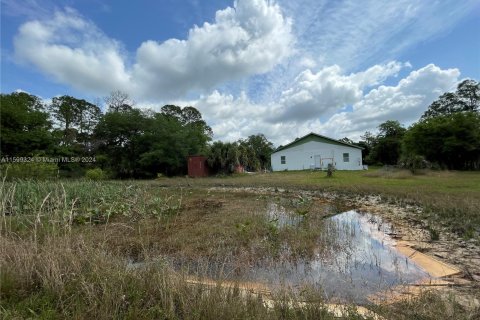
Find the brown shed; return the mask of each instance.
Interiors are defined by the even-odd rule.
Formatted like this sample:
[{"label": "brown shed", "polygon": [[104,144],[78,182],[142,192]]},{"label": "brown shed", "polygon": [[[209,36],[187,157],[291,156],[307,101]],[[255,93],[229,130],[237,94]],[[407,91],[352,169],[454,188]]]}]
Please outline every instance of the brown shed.
[{"label": "brown shed", "polygon": [[198,155],[194,155],[192,156],[188,156],[188,176],[193,177],[205,177],[209,175],[209,172],[207,162],[207,157]]}]

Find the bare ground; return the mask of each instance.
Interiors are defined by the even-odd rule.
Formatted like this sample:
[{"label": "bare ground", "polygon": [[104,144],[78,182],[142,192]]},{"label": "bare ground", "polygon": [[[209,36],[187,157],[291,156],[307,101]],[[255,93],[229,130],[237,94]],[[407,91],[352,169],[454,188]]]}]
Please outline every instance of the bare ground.
[{"label": "bare ground", "polygon": [[[345,206],[380,216],[384,222],[392,225],[394,232],[390,235],[398,241],[441,262],[448,264],[460,270],[458,274],[442,277],[441,281],[420,287],[426,290],[436,290],[446,297],[452,297],[463,306],[471,309],[480,307],[480,242],[476,239],[466,240],[451,232],[446,228],[436,227],[435,231],[438,236],[438,240],[432,240],[432,234],[427,223],[420,219],[423,208],[413,205],[403,205],[395,203],[388,203],[379,196],[372,195],[368,196],[355,196],[341,195],[331,192],[297,190],[277,188],[259,187],[211,187],[211,191],[240,192],[251,192],[257,194],[271,195],[278,194],[296,194],[311,197],[318,201],[342,201]],[[404,296],[407,298],[412,295],[418,295],[422,290],[414,290]]]}]

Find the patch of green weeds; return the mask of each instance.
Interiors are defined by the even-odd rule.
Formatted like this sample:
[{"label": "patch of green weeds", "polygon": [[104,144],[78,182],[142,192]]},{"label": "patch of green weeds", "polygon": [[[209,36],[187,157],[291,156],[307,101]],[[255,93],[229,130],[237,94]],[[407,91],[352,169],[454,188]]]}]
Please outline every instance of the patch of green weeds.
[{"label": "patch of green weeds", "polygon": [[440,238],[440,234],[439,230],[430,226],[428,226],[427,229],[429,233],[431,242],[432,241],[438,241]]}]

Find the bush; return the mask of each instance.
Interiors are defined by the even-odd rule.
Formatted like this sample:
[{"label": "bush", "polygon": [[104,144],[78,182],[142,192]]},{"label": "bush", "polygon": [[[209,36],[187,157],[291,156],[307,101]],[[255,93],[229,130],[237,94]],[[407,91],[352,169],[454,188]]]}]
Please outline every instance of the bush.
[{"label": "bush", "polygon": [[90,169],[86,171],[85,176],[87,179],[96,181],[100,180],[104,180],[107,179],[107,174],[100,168],[93,168],[95,169]]},{"label": "bush", "polygon": [[53,163],[33,162],[24,162],[22,163],[14,163],[2,164],[0,167],[0,174],[3,180],[5,176],[7,180],[18,179],[36,179],[40,180],[47,179],[52,179],[57,178],[58,174],[58,168],[57,164]]},{"label": "bush", "polygon": [[431,166],[429,162],[422,156],[418,155],[409,155],[402,157],[403,158],[399,161],[401,169],[402,168],[407,169],[411,171],[414,174],[418,172],[418,170],[430,168]]}]

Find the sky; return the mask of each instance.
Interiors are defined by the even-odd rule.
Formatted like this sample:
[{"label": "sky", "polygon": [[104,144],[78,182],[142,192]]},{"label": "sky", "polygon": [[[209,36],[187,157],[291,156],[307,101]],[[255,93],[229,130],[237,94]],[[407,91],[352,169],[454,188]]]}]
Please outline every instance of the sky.
[{"label": "sky", "polygon": [[407,0],[388,1],[324,0],[160,0],[116,1],[86,0],[1,0],[1,93],[21,90],[48,100],[55,96],[68,95],[96,102],[116,90],[128,93],[137,107],[157,110],[166,104],[196,107],[214,131],[214,140],[233,141],[254,134],[262,133],[277,146],[312,132],[338,139],[345,137],[358,141],[365,131],[375,132],[379,124],[387,120],[397,120],[406,127],[417,121],[430,104],[444,92],[454,91],[458,83],[466,78],[480,80],[480,0],[443,0],[429,1]]}]

